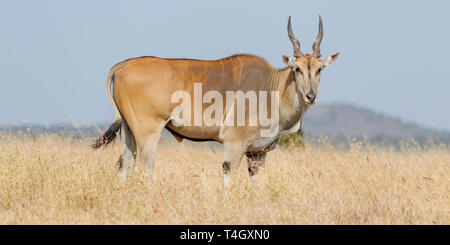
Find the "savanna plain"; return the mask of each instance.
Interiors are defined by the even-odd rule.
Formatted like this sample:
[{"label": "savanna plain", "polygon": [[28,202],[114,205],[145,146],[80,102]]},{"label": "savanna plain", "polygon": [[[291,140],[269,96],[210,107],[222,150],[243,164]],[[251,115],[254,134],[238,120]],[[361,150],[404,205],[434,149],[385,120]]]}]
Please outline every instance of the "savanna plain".
[{"label": "savanna plain", "polygon": [[304,147],[290,146],[279,147],[268,154],[265,166],[261,172],[260,185],[255,188],[247,172],[247,164],[245,159],[237,166],[233,166],[231,177],[233,183],[230,188],[224,190],[221,175],[221,165],[223,154],[222,148],[201,144],[163,142],[159,146],[153,177],[149,183],[139,160],[134,171],[129,174],[127,183],[122,183],[117,176],[117,161],[122,149],[120,142],[101,150],[93,151],[89,146],[93,138],[76,138],[45,134],[29,135],[25,133],[21,135],[5,133],[0,134],[0,224],[446,224],[450,224],[450,150],[448,145],[435,143],[421,146],[412,143],[398,149],[349,140],[347,149],[337,149],[325,140],[307,143]]}]

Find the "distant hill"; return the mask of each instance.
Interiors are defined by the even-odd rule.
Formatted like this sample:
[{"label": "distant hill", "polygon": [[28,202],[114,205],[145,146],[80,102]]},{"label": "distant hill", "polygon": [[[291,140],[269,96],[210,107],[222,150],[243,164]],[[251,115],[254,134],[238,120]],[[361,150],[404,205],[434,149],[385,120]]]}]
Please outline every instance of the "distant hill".
[{"label": "distant hill", "polygon": [[[318,105],[311,107],[304,117],[303,130],[308,138],[328,137],[327,138],[340,141],[355,137],[359,139],[364,139],[372,142],[376,142],[382,140],[393,142],[397,142],[400,140],[413,138],[421,144],[430,138],[445,143],[450,143],[450,132],[428,129],[413,123],[409,123],[396,118],[372,111],[372,110],[351,105],[345,104],[331,104],[327,105]],[[0,126],[0,131],[6,131],[23,134],[55,133],[61,135],[71,135],[77,137],[97,137],[110,125],[105,123],[99,124],[83,125],[79,128],[74,126],[71,122],[62,122],[51,126],[29,125],[12,125]]]},{"label": "distant hill", "polygon": [[322,137],[326,136],[332,139],[342,139],[350,137],[364,138],[368,140],[375,141],[384,138],[397,140],[413,138],[420,141],[428,139],[436,139],[443,142],[450,143],[450,132],[434,130],[425,128],[414,123],[405,122],[400,119],[378,113],[368,109],[346,104],[331,104],[329,105],[319,105],[311,107],[306,114],[304,119],[303,128],[306,135],[313,138]]}]

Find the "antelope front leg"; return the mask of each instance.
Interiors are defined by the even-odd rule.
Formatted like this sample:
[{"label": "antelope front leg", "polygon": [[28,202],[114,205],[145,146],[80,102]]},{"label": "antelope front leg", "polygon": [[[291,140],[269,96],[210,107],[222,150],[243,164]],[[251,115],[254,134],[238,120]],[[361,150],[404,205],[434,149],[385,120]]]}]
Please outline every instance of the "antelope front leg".
[{"label": "antelope front leg", "polygon": [[245,150],[245,145],[241,143],[232,142],[234,143],[224,143],[224,160],[222,165],[223,175],[224,187],[227,187],[226,188],[231,186],[231,181],[229,175],[232,166],[234,166],[240,162],[246,149]]},{"label": "antelope front leg", "polygon": [[259,175],[260,177],[259,168],[264,165],[267,152],[248,152],[246,153],[248,165],[248,171],[251,178],[255,187],[259,185]]}]

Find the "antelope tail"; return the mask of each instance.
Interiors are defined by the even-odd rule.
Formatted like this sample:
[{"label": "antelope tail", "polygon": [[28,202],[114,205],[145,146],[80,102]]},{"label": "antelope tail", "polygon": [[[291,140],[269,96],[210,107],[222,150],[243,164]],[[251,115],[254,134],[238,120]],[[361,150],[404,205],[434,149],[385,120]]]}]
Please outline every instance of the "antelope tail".
[{"label": "antelope tail", "polygon": [[117,120],[112,124],[110,126],[105,133],[94,142],[95,143],[90,146],[95,150],[98,149],[104,146],[109,144],[114,141],[118,133],[118,132],[121,128],[122,124],[122,120]]},{"label": "antelope tail", "polygon": [[110,101],[113,105],[116,113],[116,118],[114,122],[110,125],[106,132],[95,141],[91,146],[94,150],[98,149],[113,142],[117,136],[122,126],[123,119],[111,94],[112,88],[113,85],[114,87],[114,81],[115,73],[118,69],[122,68],[120,66],[118,67],[113,67],[109,73],[108,76],[106,84],[107,91],[108,97]]}]

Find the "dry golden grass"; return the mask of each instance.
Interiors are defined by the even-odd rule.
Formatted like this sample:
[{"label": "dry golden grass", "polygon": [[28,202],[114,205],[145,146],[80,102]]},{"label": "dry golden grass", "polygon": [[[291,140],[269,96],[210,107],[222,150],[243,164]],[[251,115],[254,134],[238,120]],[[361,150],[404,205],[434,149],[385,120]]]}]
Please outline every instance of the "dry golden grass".
[{"label": "dry golden grass", "polygon": [[20,138],[3,134],[0,138],[0,224],[7,224],[450,224],[449,180],[450,152],[447,145],[431,147],[425,150],[414,147],[400,152],[372,146],[364,147],[358,142],[352,142],[349,151],[337,151],[326,144],[296,148],[279,148],[269,153],[262,177],[262,186],[255,190],[246,170],[246,162],[242,161],[232,174],[233,185],[228,191],[222,188],[221,170],[222,152],[203,146],[184,144],[160,144],[153,178],[149,184],[138,162],[138,172],[130,174],[127,184],[122,184],[117,177],[116,161],[120,153],[121,144],[94,152],[88,147],[89,140],[79,141],[53,136],[44,136]]}]

